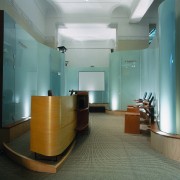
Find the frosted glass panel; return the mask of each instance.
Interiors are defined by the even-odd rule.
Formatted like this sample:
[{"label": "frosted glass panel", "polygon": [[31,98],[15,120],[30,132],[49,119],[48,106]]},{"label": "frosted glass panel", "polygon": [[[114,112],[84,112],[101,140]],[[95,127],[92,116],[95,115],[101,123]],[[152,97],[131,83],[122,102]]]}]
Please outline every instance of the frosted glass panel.
[{"label": "frosted glass panel", "polygon": [[[3,65],[3,96],[2,119],[2,126],[6,126],[11,124],[15,122],[31,116],[31,96],[35,95],[44,96],[48,96],[48,90],[52,88],[57,95],[65,95],[65,88],[64,55],[58,51],[50,48],[39,43],[33,38],[17,24],[4,12],[5,16],[4,34]],[[62,84],[62,86],[59,85]]]},{"label": "frosted glass panel", "polygon": [[21,28],[17,25],[16,26],[16,50],[15,71],[15,119],[19,119],[29,117],[31,113],[30,111],[31,105],[31,96],[33,95],[37,95],[37,69],[38,49],[38,45],[34,39]]},{"label": "frosted glass panel", "polygon": [[41,44],[38,44],[38,71],[37,88],[37,95],[41,95],[46,96],[48,95],[48,91],[50,88],[50,57],[49,59],[50,55],[50,49],[48,47]]},{"label": "frosted glass panel", "polygon": [[121,81],[121,58],[119,57],[119,53],[112,53],[110,57],[110,78],[109,82],[110,88],[110,109],[113,110],[120,110],[121,108],[121,97],[120,93],[121,91],[120,87]]},{"label": "frosted glass panel", "polygon": [[132,52],[127,52],[121,53],[122,60],[121,61],[121,75],[122,79],[121,84],[121,108],[122,110],[126,110],[127,109],[127,105],[132,104],[135,102],[132,100],[139,98],[140,96],[140,52],[138,51],[130,51]]},{"label": "frosted glass panel", "polygon": [[64,56],[62,56],[62,53],[58,52],[60,51],[54,50],[52,48],[51,52],[51,56],[50,54],[51,59],[50,64],[50,72],[51,76],[50,81],[51,90],[53,91],[53,94],[57,96],[64,95],[64,80],[63,82],[64,75],[63,77],[64,72],[62,68],[60,68],[65,66],[63,66],[64,64]]},{"label": "frosted glass panel", "polygon": [[110,65],[110,109],[113,110],[126,110],[128,104],[132,104],[134,99],[135,99],[139,98],[140,94],[140,51],[124,51],[120,52],[116,52],[111,54]]},{"label": "frosted glass panel", "polygon": [[145,92],[149,93],[151,92],[153,94],[154,98],[153,104],[151,105],[154,105],[155,115],[156,117],[159,116],[159,46],[157,38],[155,37],[150,45],[150,46],[148,49],[142,50],[141,55],[141,95],[140,97],[142,97],[144,93]]},{"label": "frosted glass panel", "polygon": [[14,66],[15,68],[15,54],[16,48],[15,50],[16,44],[16,39],[15,22],[6,14],[4,14],[4,22],[5,20],[4,29],[4,42],[3,57],[4,55],[3,62],[3,104],[2,115],[2,119],[6,119],[6,121],[2,121],[2,126],[4,126],[10,123],[14,122],[14,117],[15,105],[14,101],[15,91],[15,82],[14,84],[15,71]]},{"label": "frosted glass panel", "polygon": [[66,95],[65,90],[65,81],[66,83],[65,77],[66,79],[65,74],[65,54],[63,53],[59,53],[60,61],[60,71],[61,75],[60,82],[61,86],[60,87],[60,94],[61,96],[65,96]]}]

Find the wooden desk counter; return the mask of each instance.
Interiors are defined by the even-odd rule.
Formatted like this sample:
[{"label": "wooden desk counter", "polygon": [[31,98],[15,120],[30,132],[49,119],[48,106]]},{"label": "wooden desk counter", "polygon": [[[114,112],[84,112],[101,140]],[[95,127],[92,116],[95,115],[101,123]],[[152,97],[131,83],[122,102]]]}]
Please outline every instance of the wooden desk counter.
[{"label": "wooden desk counter", "polygon": [[30,131],[31,135],[30,142],[30,151],[47,156],[55,156],[61,154],[70,144],[73,140],[76,134],[75,130],[77,121],[76,113],[75,108],[76,110],[76,96],[32,96],[31,109],[31,116]]}]

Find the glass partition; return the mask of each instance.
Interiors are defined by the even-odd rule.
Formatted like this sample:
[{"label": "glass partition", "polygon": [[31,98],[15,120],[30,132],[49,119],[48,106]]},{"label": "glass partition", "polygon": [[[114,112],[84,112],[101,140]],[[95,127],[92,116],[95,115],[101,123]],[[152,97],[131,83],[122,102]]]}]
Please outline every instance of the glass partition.
[{"label": "glass partition", "polygon": [[38,43],[38,51],[37,68],[38,73],[37,76],[38,76],[37,79],[37,95],[46,96],[48,95],[48,91],[50,88],[50,63],[51,65],[50,56],[50,52],[51,52],[50,48],[44,45]]},{"label": "glass partition", "polygon": [[[38,45],[33,38],[32,38],[20,27],[16,24],[15,23],[16,33],[16,49],[15,54],[16,52],[14,71],[15,69],[15,102],[14,100],[15,106],[15,112],[14,116],[15,120],[25,118],[30,116],[30,110],[31,102],[30,104],[31,99],[31,95],[36,95],[37,93],[37,63],[38,49]],[[6,76],[4,76],[4,81],[6,78]]]},{"label": "glass partition", "polygon": [[129,52],[122,52],[121,55],[121,95],[121,108],[122,110],[126,110],[127,109],[127,105],[132,104],[135,102],[132,100],[140,98],[140,51],[131,51]]},{"label": "glass partition", "polygon": [[3,91],[2,118],[3,120],[6,119],[6,122],[2,121],[2,125],[5,125],[14,122],[15,106],[14,102],[15,94],[15,68],[16,48],[16,35],[15,24],[13,20],[6,14],[4,14],[4,38],[3,57],[3,77],[7,77],[3,80]]},{"label": "glass partition", "polygon": [[157,37],[155,37],[149,47],[150,48],[145,49],[141,51],[141,97],[143,96],[144,92],[147,92],[149,95],[150,91],[154,97],[154,100],[152,105],[154,105],[155,115],[158,119],[159,113],[159,45]]},{"label": "glass partition", "polygon": [[109,103],[110,110],[121,110],[121,99],[120,92],[121,85],[120,87],[121,81],[121,60],[118,52],[114,52],[116,53],[111,53],[110,58],[110,62],[109,79],[109,87],[110,87],[109,91],[110,101],[110,105]]},{"label": "glass partition", "polygon": [[65,88],[64,73],[64,62],[65,64],[64,58],[64,54],[59,52],[59,51],[52,49],[51,48],[50,55],[51,62],[50,64],[50,68],[51,74],[50,72],[50,77],[51,85],[50,83],[51,91],[52,89],[54,95],[59,96],[65,95],[65,90],[64,92]]},{"label": "glass partition", "polygon": [[133,100],[139,98],[140,96],[140,51],[123,51],[121,52],[115,52],[111,54],[110,63],[110,109],[113,110],[126,110],[128,104],[133,104]]}]

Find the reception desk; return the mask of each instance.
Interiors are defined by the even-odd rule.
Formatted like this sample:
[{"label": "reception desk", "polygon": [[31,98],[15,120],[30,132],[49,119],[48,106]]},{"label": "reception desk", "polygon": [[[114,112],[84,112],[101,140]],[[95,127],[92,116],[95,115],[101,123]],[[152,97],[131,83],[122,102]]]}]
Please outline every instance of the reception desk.
[{"label": "reception desk", "polygon": [[75,129],[76,129],[77,120],[76,105],[76,100],[77,98],[75,94],[74,96],[32,96],[31,108],[31,112],[30,135],[30,150],[36,153],[47,156],[56,156],[62,153],[71,143],[75,137],[76,133]]}]

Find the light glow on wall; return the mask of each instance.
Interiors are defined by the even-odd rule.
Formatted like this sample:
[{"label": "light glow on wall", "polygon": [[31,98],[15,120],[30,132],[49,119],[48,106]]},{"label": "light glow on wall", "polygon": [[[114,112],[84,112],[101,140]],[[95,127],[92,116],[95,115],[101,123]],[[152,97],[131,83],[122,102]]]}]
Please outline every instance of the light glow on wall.
[{"label": "light glow on wall", "polygon": [[118,110],[118,98],[115,96],[117,95],[113,95],[112,97],[111,108],[113,111],[116,110]]},{"label": "light glow on wall", "polygon": [[169,101],[168,96],[163,96],[163,100],[162,98],[161,103],[164,105],[160,107],[160,128],[163,132],[170,133],[171,133],[172,129],[171,116],[172,118],[171,112],[171,108],[169,106]]},{"label": "light glow on wall", "polygon": [[95,101],[94,93],[90,92],[89,93],[89,103],[94,103]]},{"label": "light glow on wall", "polygon": [[29,99],[26,95],[26,97],[23,98],[25,98],[24,103],[23,102],[24,108],[23,113],[24,117],[29,117],[30,115],[30,106],[31,104]]},{"label": "light glow on wall", "polygon": [[15,103],[19,103],[20,101],[20,97],[19,96],[15,96]]}]

